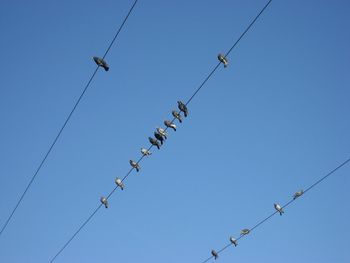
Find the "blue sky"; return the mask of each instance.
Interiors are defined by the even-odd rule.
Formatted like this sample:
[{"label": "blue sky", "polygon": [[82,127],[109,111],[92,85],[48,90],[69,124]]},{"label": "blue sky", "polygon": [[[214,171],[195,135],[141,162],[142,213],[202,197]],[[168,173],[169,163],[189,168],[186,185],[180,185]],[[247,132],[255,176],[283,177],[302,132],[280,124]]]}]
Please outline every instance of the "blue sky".
[{"label": "blue sky", "polygon": [[[349,157],[350,141],[349,105],[350,22],[348,1],[275,1],[230,56],[230,67],[220,68],[189,106],[190,115],[169,138],[163,148],[141,163],[141,172],[132,174],[126,182],[126,190],[117,192],[110,200],[110,210],[102,209],[55,262],[200,262],[210,256],[210,249],[226,246],[229,235],[237,236],[242,228],[250,227],[272,212],[274,202],[287,203],[295,191],[308,186]],[[113,189],[115,176],[123,177],[129,169],[129,160],[140,157],[139,148],[148,145],[148,138],[176,106],[176,100],[187,100],[217,62],[216,55],[227,50],[266,2],[262,0],[246,1],[140,1],[106,59],[112,69],[107,73],[100,70],[83,100],[9,226],[0,239],[0,262],[47,262],[95,208],[99,203],[99,198]],[[2,121],[0,141],[0,226],[4,223],[95,67],[92,56],[102,55],[133,1],[5,1],[0,9],[1,57],[0,117]],[[347,241],[350,233],[348,204],[350,167],[344,167],[333,176],[289,207],[283,217],[276,216],[239,243],[238,248],[231,248],[220,254],[220,262],[330,262],[350,262]]]}]

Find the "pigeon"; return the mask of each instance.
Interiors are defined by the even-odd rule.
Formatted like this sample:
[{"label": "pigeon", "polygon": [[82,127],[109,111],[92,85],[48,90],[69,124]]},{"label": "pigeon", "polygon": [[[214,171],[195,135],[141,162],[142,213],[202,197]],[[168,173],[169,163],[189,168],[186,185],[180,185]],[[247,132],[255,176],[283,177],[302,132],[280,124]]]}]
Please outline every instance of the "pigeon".
[{"label": "pigeon", "polygon": [[167,135],[166,131],[162,128],[156,128],[157,132],[165,139],[167,139]]},{"label": "pigeon", "polygon": [[137,172],[139,172],[140,168],[139,164],[136,162],[132,160],[129,161],[129,162],[132,167],[136,169]]},{"label": "pigeon", "polygon": [[223,62],[225,69],[228,65],[228,61],[226,57],[224,56],[226,55],[220,54],[218,55],[218,59],[222,64]]},{"label": "pigeon", "polygon": [[141,151],[142,155],[147,156],[152,154],[148,149],[142,148],[141,147]]},{"label": "pigeon", "polygon": [[163,143],[164,139],[162,135],[156,132],[154,132],[154,135],[156,139],[160,141],[161,145],[163,145]]},{"label": "pigeon", "polygon": [[244,229],[242,230],[241,231],[241,235],[246,235],[250,233],[250,230],[248,229]]},{"label": "pigeon", "polygon": [[176,131],[176,125],[170,121],[169,120],[165,120],[164,123],[166,126],[166,127],[171,128],[175,131]]},{"label": "pigeon", "polygon": [[149,140],[151,144],[155,146],[159,149],[160,149],[160,144],[158,140],[151,137],[149,137]]},{"label": "pigeon", "polygon": [[173,109],[172,114],[175,118],[179,120],[180,123],[182,123],[182,118],[180,113],[174,110]]},{"label": "pigeon", "polygon": [[187,117],[188,115],[188,110],[186,104],[182,103],[184,102],[178,101],[177,100],[179,110],[183,112],[184,112],[184,116]]},{"label": "pigeon", "polygon": [[108,201],[106,197],[101,197],[100,199],[101,203],[106,207],[104,208],[108,208],[109,204],[108,205]]},{"label": "pigeon", "polygon": [[120,190],[124,190],[124,185],[121,179],[117,177],[115,180],[116,185],[122,189]]},{"label": "pigeon", "polygon": [[230,242],[236,247],[238,245],[237,240],[233,237],[231,235],[230,240]]},{"label": "pigeon", "polygon": [[105,71],[108,71],[109,70],[109,66],[108,65],[104,60],[104,59],[97,57],[93,57],[93,59],[98,66],[103,67]]},{"label": "pigeon", "polygon": [[293,201],[294,200],[301,196],[301,194],[302,196],[304,192],[305,191],[301,190],[297,192],[296,192],[293,197]]},{"label": "pigeon", "polygon": [[212,250],[211,253],[215,260],[218,258],[218,253],[214,250]]},{"label": "pigeon", "polygon": [[274,207],[280,214],[282,217],[283,212],[284,214],[283,208],[278,204],[276,203],[275,202]]}]

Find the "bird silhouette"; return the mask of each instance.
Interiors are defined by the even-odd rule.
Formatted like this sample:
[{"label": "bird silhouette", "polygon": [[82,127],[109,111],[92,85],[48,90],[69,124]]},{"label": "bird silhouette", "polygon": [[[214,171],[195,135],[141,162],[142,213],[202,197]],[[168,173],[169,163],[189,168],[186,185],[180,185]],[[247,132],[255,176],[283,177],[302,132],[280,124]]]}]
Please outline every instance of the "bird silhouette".
[{"label": "bird silhouette", "polygon": [[179,101],[177,101],[179,110],[182,112],[184,112],[184,116],[187,117],[188,115],[188,111],[187,107],[183,102]]},{"label": "bird silhouette", "polygon": [[104,60],[104,59],[97,57],[93,57],[93,59],[97,65],[103,68],[104,68],[105,71],[108,71],[109,70],[109,66],[108,65]]}]

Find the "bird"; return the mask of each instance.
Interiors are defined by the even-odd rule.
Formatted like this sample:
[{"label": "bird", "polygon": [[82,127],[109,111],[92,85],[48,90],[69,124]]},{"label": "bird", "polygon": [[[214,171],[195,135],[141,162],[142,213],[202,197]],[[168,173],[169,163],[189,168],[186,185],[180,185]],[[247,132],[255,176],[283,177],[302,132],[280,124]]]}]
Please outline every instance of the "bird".
[{"label": "bird", "polygon": [[226,57],[224,56],[226,55],[220,54],[218,55],[218,59],[222,64],[223,62],[225,69],[228,65],[228,61]]},{"label": "bird", "polygon": [[184,116],[187,117],[188,115],[188,110],[186,104],[185,104],[181,101],[177,101],[179,110],[183,112],[184,112]]},{"label": "bird", "polygon": [[106,207],[104,208],[108,208],[109,204],[108,205],[108,201],[106,197],[101,197],[100,199],[101,203]]},{"label": "bird", "polygon": [[179,120],[180,123],[182,123],[182,118],[180,113],[175,110],[174,111],[173,109],[172,114],[175,118]]},{"label": "bird", "polygon": [[117,177],[115,180],[116,185],[122,189],[120,190],[124,190],[124,185],[121,179]]},{"label": "bird", "polygon": [[171,128],[175,131],[176,131],[176,125],[170,121],[169,120],[165,120],[164,123],[166,127]]},{"label": "bird", "polygon": [[160,149],[160,144],[158,140],[151,137],[149,137],[149,140],[151,144],[155,146],[159,149]]},{"label": "bird", "polygon": [[139,164],[136,162],[132,160],[129,160],[130,165],[134,168],[135,168],[138,173],[140,169],[140,168]]},{"label": "bird", "polygon": [[233,237],[231,235],[230,240],[230,242],[236,247],[238,245],[237,240]]},{"label": "bird", "polygon": [[147,156],[152,154],[153,153],[148,150],[149,149],[142,148],[141,147],[141,151],[142,155]]},{"label": "bird", "polygon": [[159,134],[165,139],[167,139],[167,134],[165,130],[165,129],[157,127],[156,129]]},{"label": "bird", "polygon": [[282,217],[283,212],[284,214],[283,208],[278,204],[276,203],[275,202],[274,207],[280,214]]},{"label": "bird", "polygon": [[218,253],[214,250],[212,250],[211,253],[215,260],[218,258]]},{"label": "bird", "polygon": [[248,229],[244,229],[242,230],[241,231],[241,235],[246,235],[250,233],[250,230]]},{"label": "bird", "polygon": [[294,200],[301,196],[301,194],[302,196],[304,192],[305,191],[301,190],[297,192],[293,195],[293,200]]},{"label": "bird", "polygon": [[93,59],[98,66],[103,67],[105,71],[108,71],[109,70],[109,66],[108,65],[104,60],[103,58],[95,57],[93,57]]},{"label": "bird", "polygon": [[163,136],[156,132],[154,132],[154,135],[156,139],[160,141],[161,145],[163,145],[164,138],[163,137]]}]

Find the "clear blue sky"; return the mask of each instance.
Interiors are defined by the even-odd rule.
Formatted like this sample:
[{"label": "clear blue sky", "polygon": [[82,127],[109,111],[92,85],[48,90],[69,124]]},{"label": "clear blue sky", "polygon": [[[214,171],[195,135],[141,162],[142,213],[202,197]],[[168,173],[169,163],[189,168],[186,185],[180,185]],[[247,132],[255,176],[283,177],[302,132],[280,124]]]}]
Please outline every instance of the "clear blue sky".
[{"label": "clear blue sky", "polygon": [[[55,262],[75,262],[200,262],[209,256],[212,248],[219,249],[226,244],[230,235],[237,235],[242,228],[250,227],[272,212],[274,202],[286,203],[295,191],[308,186],[347,158],[350,153],[349,92],[350,80],[350,22],[348,1],[275,1],[229,57],[230,65],[227,69],[220,68],[189,106],[190,115],[175,133],[171,132],[165,146],[141,163],[141,172],[128,178],[124,192],[118,191],[110,200],[110,210],[102,209]],[[129,168],[129,159],[138,159],[140,146],[149,146],[147,138],[167,118],[179,99],[186,101],[217,62],[217,53],[226,51],[267,0],[169,1],[140,1],[107,58],[111,68],[108,73],[100,70],[83,100],[9,226],[0,239],[0,262],[47,262],[98,204],[100,196],[112,191],[115,176],[123,177]],[[0,135],[0,226],[4,223],[95,67],[92,56],[102,55],[133,1],[22,1],[3,1],[0,11],[1,42]],[[350,262],[348,243],[349,233],[350,167],[345,167],[332,177],[290,206],[283,217],[276,216],[241,241],[238,247],[226,250],[220,257],[220,262]]]}]

